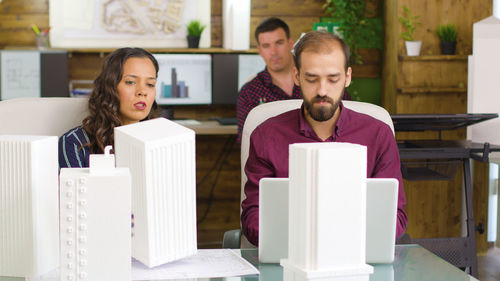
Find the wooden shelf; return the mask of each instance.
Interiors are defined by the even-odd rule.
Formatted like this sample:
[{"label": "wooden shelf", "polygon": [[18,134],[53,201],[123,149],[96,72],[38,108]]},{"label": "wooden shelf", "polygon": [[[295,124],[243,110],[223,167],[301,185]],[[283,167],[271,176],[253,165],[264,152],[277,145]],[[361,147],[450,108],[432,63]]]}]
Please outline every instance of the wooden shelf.
[{"label": "wooden shelf", "polygon": [[413,56],[407,56],[399,55],[398,57],[399,61],[467,61],[469,55],[433,55]]},{"label": "wooden shelf", "polygon": [[[144,48],[153,53],[191,53],[214,54],[212,53],[220,54],[232,53],[237,54],[253,54],[258,53],[257,49],[239,50],[233,50],[221,48]],[[109,53],[117,49],[115,48],[101,48],[97,49],[89,48],[71,48],[65,49],[69,52],[78,53]]]},{"label": "wooden shelf", "polygon": [[[210,54],[257,54],[259,50],[253,48],[246,50],[233,50],[221,48],[144,48],[153,53],[187,53]],[[49,48],[48,51],[52,50],[67,51],[70,53],[111,53],[118,48]],[[4,50],[37,50],[37,48],[33,46],[5,46]]]},{"label": "wooden shelf", "polygon": [[454,87],[407,87],[405,88],[399,88],[397,89],[398,93],[411,94],[418,94],[437,93],[466,93],[468,89],[464,88]]}]

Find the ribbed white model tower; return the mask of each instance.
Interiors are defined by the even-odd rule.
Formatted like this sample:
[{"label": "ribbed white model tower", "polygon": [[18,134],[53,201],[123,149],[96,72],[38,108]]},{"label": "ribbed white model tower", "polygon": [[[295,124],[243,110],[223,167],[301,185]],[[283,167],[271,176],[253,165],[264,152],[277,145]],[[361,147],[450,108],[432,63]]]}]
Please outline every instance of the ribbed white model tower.
[{"label": "ribbed white model tower", "polygon": [[58,156],[57,137],[33,136],[18,136],[0,135],[0,276],[27,277],[34,277],[48,272],[54,269],[59,265],[58,190]]},{"label": "ribbed white model tower", "polygon": [[373,273],[373,268],[365,263],[366,223],[366,188],[367,150],[365,146],[346,143],[308,143],[290,145],[289,170],[290,183],[289,202],[289,230],[288,259],[281,260],[281,264],[284,268],[284,280],[288,281],[317,280],[369,280],[369,274]]},{"label": "ribbed white model tower", "polygon": [[115,150],[117,167],[129,167],[132,175],[132,205],[133,221],[132,256],[147,266],[152,267],[195,254],[197,250],[196,219],[196,181],[195,158],[195,135],[194,131],[163,118],[158,118],[151,120],[115,128]]},{"label": "ribbed white model tower", "polygon": [[131,277],[131,178],[129,168],[115,168],[115,158],[110,154],[111,146],[107,146],[104,155],[90,155],[89,168],[61,168],[60,180],[60,280],[89,281],[109,280],[124,281],[129,281]]}]

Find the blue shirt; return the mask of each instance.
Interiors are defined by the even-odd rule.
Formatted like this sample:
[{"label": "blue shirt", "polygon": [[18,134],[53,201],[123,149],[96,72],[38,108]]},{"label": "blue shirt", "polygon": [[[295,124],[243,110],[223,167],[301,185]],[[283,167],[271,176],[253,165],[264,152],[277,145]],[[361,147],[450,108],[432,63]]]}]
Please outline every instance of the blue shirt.
[{"label": "blue shirt", "polygon": [[59,153],[59,168],[85,168],[89,167],[89,156],[90,152],[88,144],[90,142],[89,138],[87,134],[82,126],[79,126],[70,130],[64,134],[59,138],[59,143],[58,147]]}]

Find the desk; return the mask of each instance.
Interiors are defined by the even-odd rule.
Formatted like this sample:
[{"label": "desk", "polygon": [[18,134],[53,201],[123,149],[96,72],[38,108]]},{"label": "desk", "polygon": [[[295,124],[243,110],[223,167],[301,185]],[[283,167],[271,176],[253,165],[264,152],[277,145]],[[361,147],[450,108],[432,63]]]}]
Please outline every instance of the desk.
[{"label": "desk", "polygon": [[[396,245],[395,256],[395,261],[391,264],[384,264],[374,265],[374,273],[370,275],[370,281],[412,281],[433,280],[448,281],[467,281],[478,280],[473,277],[460,270],[432,253],[418,245]],[[238,250],[243,257],[259,269],[261,275],[248,275],[248,276],[224,278],[198,279],[200,281],[215,280],[248,281],[276,281],[283,280],[282,270],[284,269],[278,264],[258,264],[258,249],[243,249]],[[25,278],[0,277],[0,281],[21,281]],[[30,281],[59,281],[58,278],[44,278],[42,279],[35,279]]]},{"label": "desk", "polygon": [[237,125],[221,125],[216,121],[210,120],[206,121],[190,120],[173,120],[180,124],[193,130],[194,130],[197,135],[236,135],[238,129]]},{"label": "desk", "polygon": [[[440,132],[438,140],[412,140],[397,142],[402,163],[402,171],[405,178],[411,180],[429,180],[433,179],[442,180],[445,176],[424,167],[412,169],[415,174],[405,173],[411,170],[405,168],[404,160],[413,159],[452,159],[463,163],[465,204],[464,209],[466,216],[466,223],[467,235],[463,237],[411,239],[411,243],[419,244],[456,266],[463,268],[468,267],[473,276],[477,276],[477,261],[475,235],[476,227],[474,222],[472,196],[472,190],[470,158],[485,162],[488,161],[489,153],[493,151],[500,151],[500,146],[472,142],[463,140],[457,141],[442,141]],[[439,131],[456,129],[498,117],[498,114],[474,114],[406,115],[391,115],[396,131],[415,131],[432,130]]]}]

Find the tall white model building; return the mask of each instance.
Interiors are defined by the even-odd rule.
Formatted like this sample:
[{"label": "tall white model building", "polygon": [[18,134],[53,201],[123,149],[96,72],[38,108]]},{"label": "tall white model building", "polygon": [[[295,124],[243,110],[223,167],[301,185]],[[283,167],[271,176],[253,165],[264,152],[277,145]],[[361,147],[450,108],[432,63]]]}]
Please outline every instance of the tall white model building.
[{"label": "tall white model building", "polygon": [[129,281],[131,277],[131,178],[128,168],[115,168],[115,157],[108,152],[112,148],[108,146],[104,155],[90,155],[89,168],[61,168],[60,179],[60,281],[93,281],[106,280]]},{"label": "tall white model building", "polygon": [[34,277],[48,272],[56,268],[59,264],[58,195],[58,156],[57,137],[33,136],[18,136],[0,135],[0,276],[27,277]]},{"label": "tall white model building", "polygon": [[250,46],[250,24],[251,0],[223,0],[222,6],[223,26],[223,47],[227,49],[238,50],[247,50]]},{"label": "tall white model building", "polygon": [[281,260],[281,264],[284,268],[284,280],[300,281],[305,280],[369,280],[369,274],[373,273],[373,268],[365,263],[366,225],[366,188],[367,150],[365,146],[346,143],[306,143],[290,145],[289,170],[290,183],[289,198],[289,230],[288,259]]},{"label": "tall white model building", "polygon": [[147,266],[152,267],[195,254],[197,250],[196,227],[196,181],[195,158],[195,135],[194,131],[163,118],[155,119],[115,128],[115,151],[117,167],[130,167],[132,178],[132,207],[133,219],[132,256]]}]

